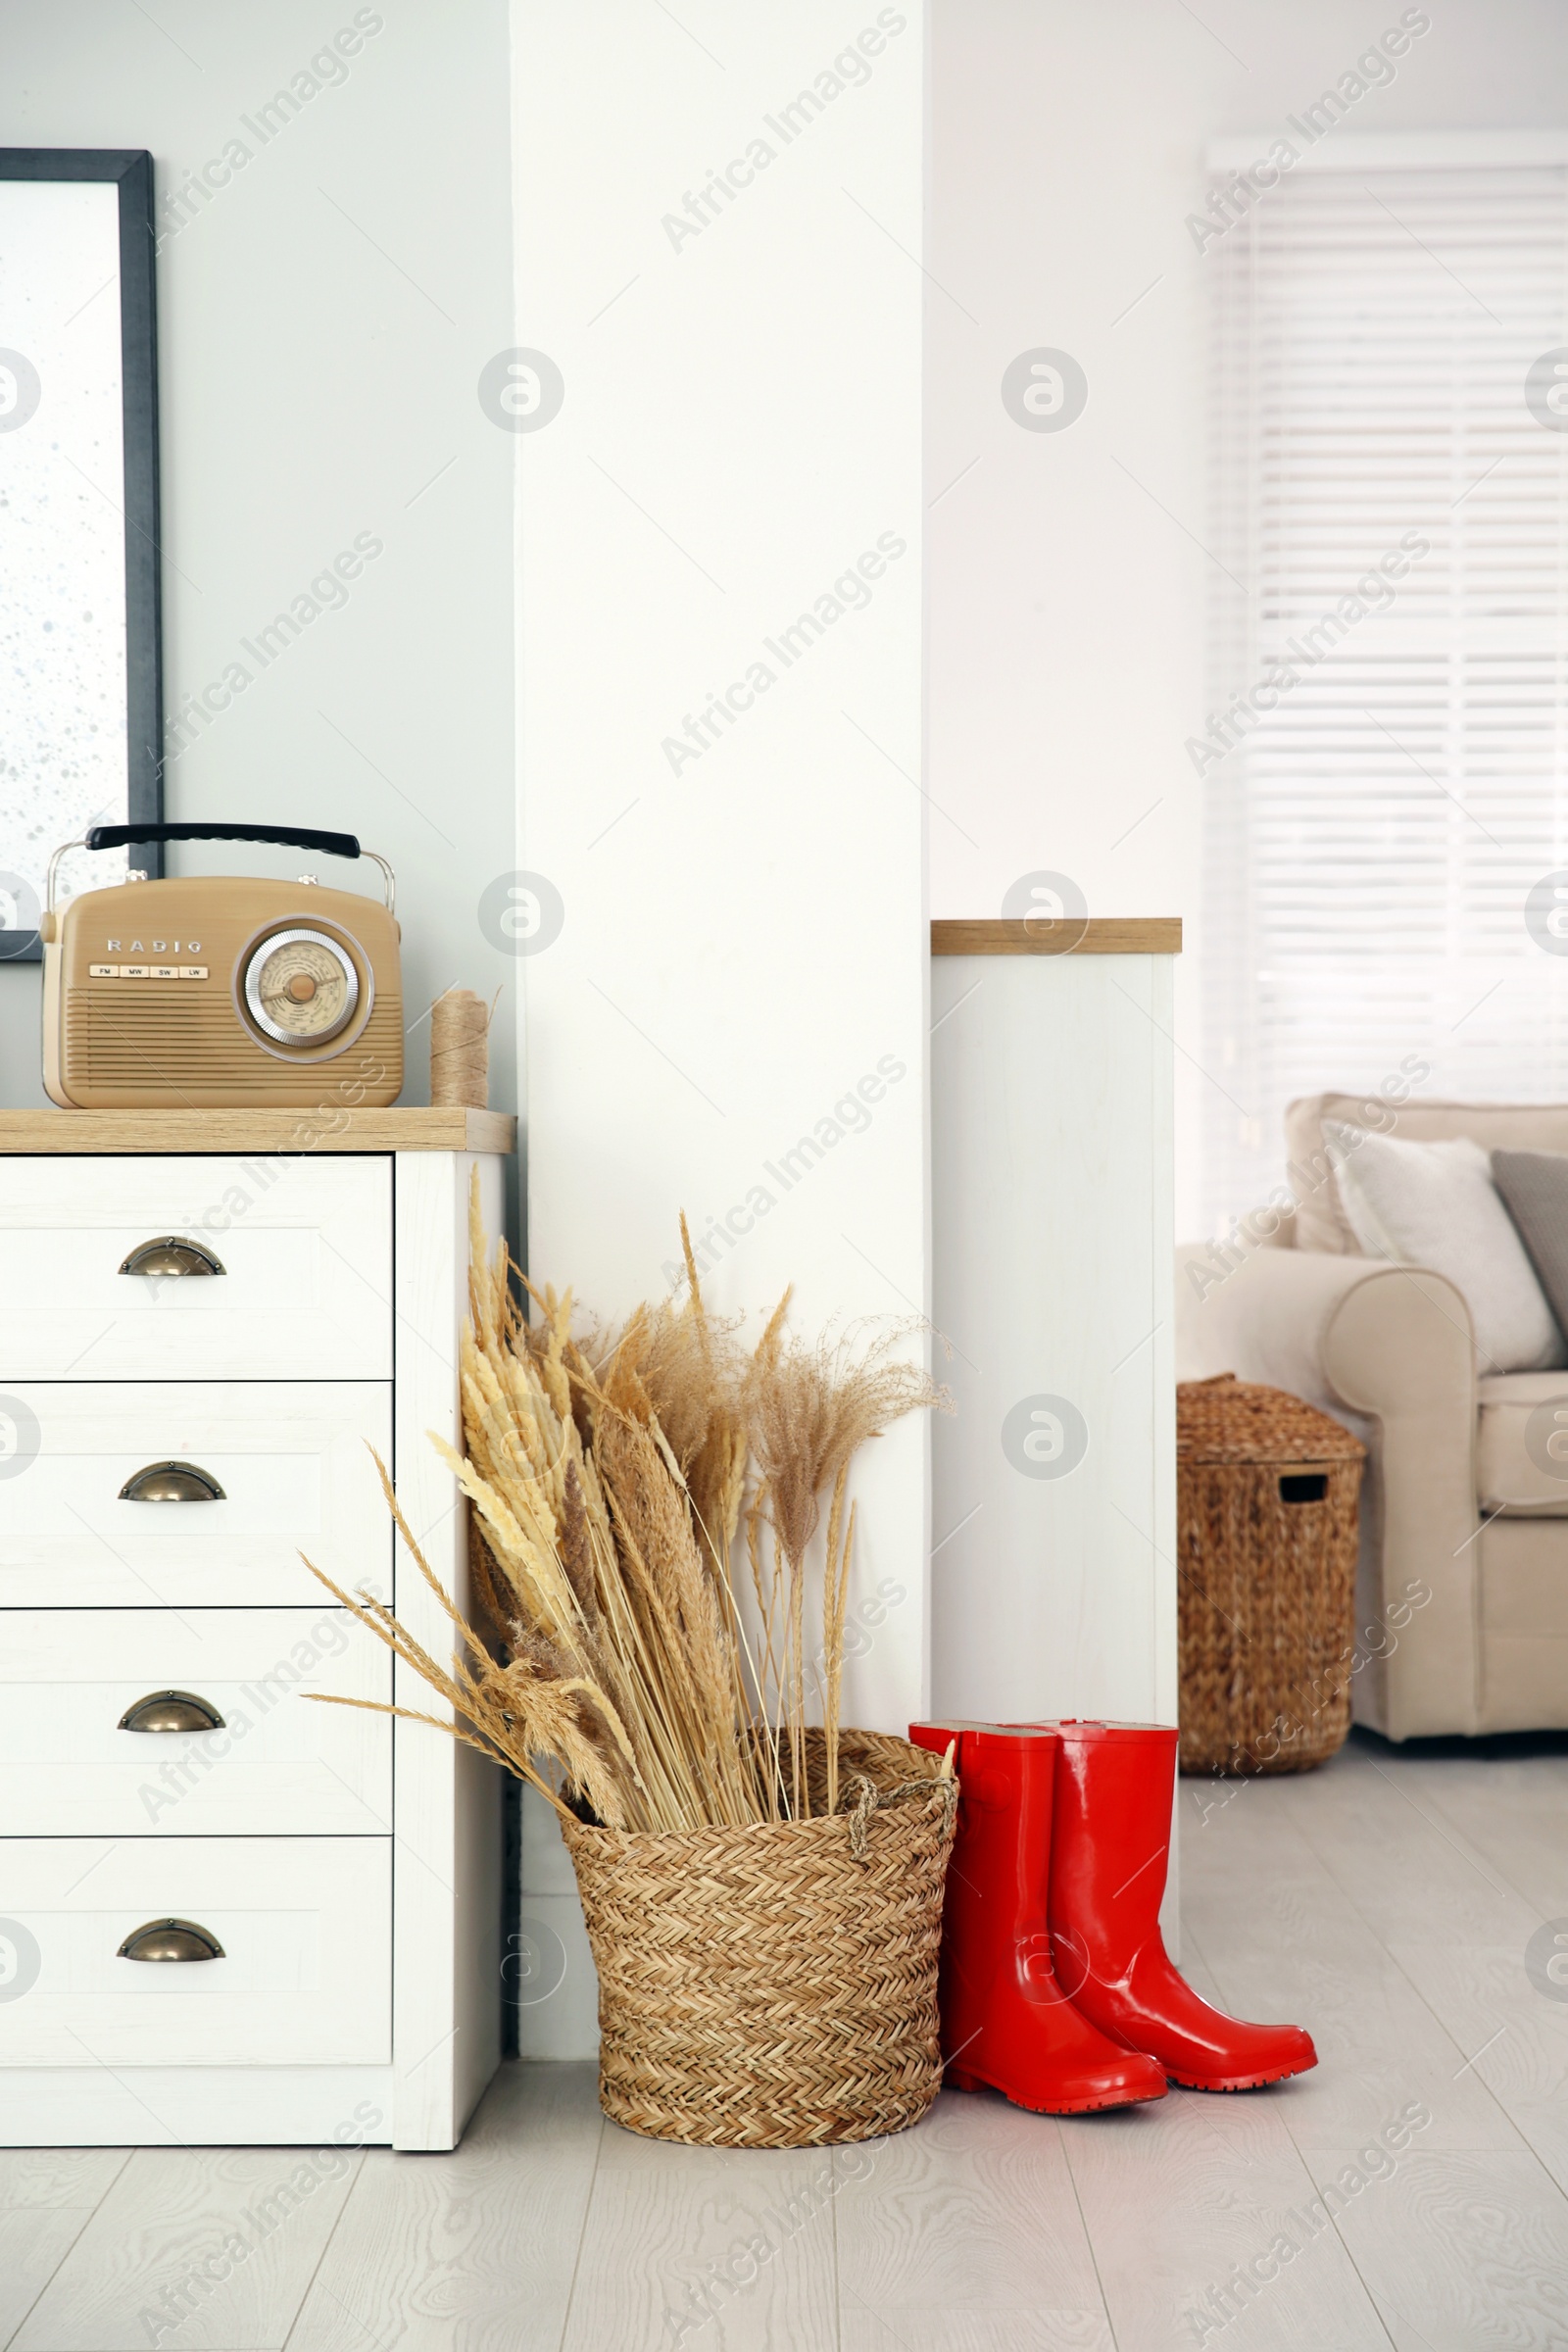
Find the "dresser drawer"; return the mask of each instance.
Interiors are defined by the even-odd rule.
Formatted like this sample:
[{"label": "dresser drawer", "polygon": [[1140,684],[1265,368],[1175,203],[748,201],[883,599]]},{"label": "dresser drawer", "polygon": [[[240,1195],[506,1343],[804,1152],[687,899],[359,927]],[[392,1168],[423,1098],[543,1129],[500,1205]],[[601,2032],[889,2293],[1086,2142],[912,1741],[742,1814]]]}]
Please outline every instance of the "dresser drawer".
[{"label": "dresser drawer", "polygon": [[[390,1838],[228,1838],[224,1839],[0,1839],[0,1961],[8,1995],[0,2004],[0,2069],[8,2064],[258,2065],[384,2063],[390,2055]],[[144,1926],[171,1918],[191,1924],[217,1939],[223,1958],[142,1962],[118,1956],[121,1945]]]},{"label": "dresser drawer", "polygon": [[[391,1719],[361,1709],[308,1704],[301,1693],[315,1690],[381,1702],[391,1698],[391,1653],[324,1595],[318,1609],[13,1611],[0,1619],[0,1837],[389,1834],[391,1827]],[[122,1717],[171,1690],[182,1704],[141,1707],[144,1724],[217,1716],[215,1729],[122,1728]]]},{"label": "dresser drawer", "polygon": [[[8,1156],[0,1160],[0,1386],[26,1379],[388,1378],[392,1367],[392,1164],[389,1155],[295,1156]],[[172,1236],[196,1244],[221,1267],[221,1274],[123,1273],[120,1269],[143,1245]]]},{"label": "dresser drawer", "polygon": [[[298,1555],[303,1549],[342,1586],[368,1582],[390,1592],[393,1531],[367,1440],[390,1461],[392,1389],[385,1383],[71,1384],[11,1384],[0,1396],[0,1409],[23,1437],[8,1460],[0,1458],[0,1609],[160,1608],[288,1605],[317,1609],[329,1598]],[[162,1501],[123,1499],[121,1491],[143,1471],[172,1459],[187,1464],[221,1489],[221,1498]]]}]

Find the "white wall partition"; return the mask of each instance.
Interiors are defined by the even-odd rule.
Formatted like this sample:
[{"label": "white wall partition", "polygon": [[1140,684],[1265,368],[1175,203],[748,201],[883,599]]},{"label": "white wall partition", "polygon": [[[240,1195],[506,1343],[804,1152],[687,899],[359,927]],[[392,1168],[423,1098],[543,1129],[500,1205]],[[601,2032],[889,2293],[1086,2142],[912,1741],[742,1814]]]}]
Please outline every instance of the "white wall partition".
[{"label": "white wall partition", "polygon": [[[519,346],[497,372],[492,396],[518,428],[521,825],[514,898],[498,912],[525,951],[530,1269],[612,1314],[675,1280],[684,1208],[717,1306],[756,1313],[794,1282],[797,1327],[925,1311],[925,933],[920,666],[923,30],[918,9],[867,6],[858,15],[694,0],[675,15],[623,0],[517,0],[514,16]],[[846,1690],[849,1720],[900,1727],[926,1695],[926,1429],[909,1422],[870,1448],[857,1474],[863,1523],[859,1593],[886,1593]],[[530,1813],[524,1841],[523,2048],[544,2054],[593,2047],[593,1986],[568,1876]]]},{"label": "white wall partition", "polygon": [[[933,1696],[942,1711],[993,1721],[1057,1715],[1177,1721],[1172,1232],[1172,959],[1169,953],[1098,953],[1108,931],[1158,933],[1156,925],[1095,926],[1074,954],[941,954],[933,964],[932,1117],[936,1320],[955,1349],[948,1371],[960,1409],[934,1433]],[[1001,923],[951,929],[1001,933]]]}]

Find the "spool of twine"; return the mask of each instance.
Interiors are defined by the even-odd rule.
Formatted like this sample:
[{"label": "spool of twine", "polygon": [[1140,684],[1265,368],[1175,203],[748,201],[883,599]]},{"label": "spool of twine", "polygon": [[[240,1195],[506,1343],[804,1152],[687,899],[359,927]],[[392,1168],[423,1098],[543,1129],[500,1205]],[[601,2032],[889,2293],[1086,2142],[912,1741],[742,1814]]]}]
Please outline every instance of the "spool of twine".
[{"label": "spool of twine", "polygon": [[432,1104],[487,1108],[488,1079],[488,1031],[491,1010],[474,991],[452,988],[436,1000],[432,1007],[430,1060]]}]

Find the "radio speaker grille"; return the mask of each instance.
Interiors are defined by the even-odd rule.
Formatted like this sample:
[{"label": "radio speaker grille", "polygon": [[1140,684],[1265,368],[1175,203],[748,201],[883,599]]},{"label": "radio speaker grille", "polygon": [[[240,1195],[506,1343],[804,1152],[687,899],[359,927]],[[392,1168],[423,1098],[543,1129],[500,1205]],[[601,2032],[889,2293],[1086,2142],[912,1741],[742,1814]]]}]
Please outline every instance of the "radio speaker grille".
[{"label": "radio speaker grille", "polygon": [[374,1097],[383,1081],[369,1077],[372,1066],[386,1078],[401,1077],[401,1004],[381,994],[362,1034],[339,1054],[318,1061],[286,1061],[262,1051],[244,1028],[227,997],[184,982],[163,994],[154,983],[136,983],[137,1001],[130,1003],[127,990],[72,990],[66,1007],[66,1063],[69,1080],[93,1092],[122,1094],[128,1105],[161,1097],[167,1103],[217,1106],[251,1102],[308,1106],[330,1098],[337,1086],[360,1084]]}]

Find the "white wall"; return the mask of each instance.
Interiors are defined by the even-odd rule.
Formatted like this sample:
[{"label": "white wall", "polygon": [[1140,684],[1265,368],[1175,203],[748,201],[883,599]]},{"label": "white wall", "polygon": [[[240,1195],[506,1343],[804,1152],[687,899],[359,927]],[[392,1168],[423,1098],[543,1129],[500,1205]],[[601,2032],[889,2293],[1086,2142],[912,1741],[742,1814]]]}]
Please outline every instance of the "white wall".
[{"label": "white wall", "polygon": [[933,1133],[934,1317],[955,1349],[948,1371],[959,1410],[933,1430],[933,1697],[940,1715],[1001,1722],[1066,1716],[1175,1723],[1178,1714],[1171,1186],[1170,956],[1078,955],[942,956],[933,963]]},{"label": "white wall", "polygon": [[[1197,13],[1166,0],[932,0],[931,286],[927,312],[931,905],[936,915],[993,915],[1014,878],[1042,868],[1073,876],[1096,914],[1182,913],[1189,928],[1178,974],[1179,1231],[1197,1229],[1196,1158],[1202,1123],[1235,1113],[1201,1069],[1200,793],[1183,746],[1206,712],[1205,268],[1183,221],[1200,204],[1204,144],[1211,135],[1276,128],[1334,82],[1401,14],[1403,1],[1208,0]],[[1560,124],[1568,116],[1568,37],[1555,0],[1443,0],[1388,85],[1367,91],[1343,132]],[[1002,407],[1000,379],[1016,355],[1039,346],[1066,350],[1088,375],[1088,407],[1062,431],[1022,430]]]},{"label": "white wall", "polygon": [[[443,0],[439,9],[273,0],[264,9],[163,0],[150,14],[127,0],[56,0],[6,12],[0,144],[150,148],[160,198],[213,160],[231,176],[164,242],[159,257],[166,690],[170,710],[211,681],[363,531],[383,542],[339,610],[327,610],[265,670],[168,767],[166,813],[321,824],[356,831],[397,868],[410,1022],[450,983],[503,992],[494,1046],[492,1103],[513,1106],[517,962],[480,930],[480,893],[513,864],[511,436],[484,416],[476,391],[481,368],[513,340],[506,0]],[[38,967],[0,967],[0,1102],[38,1103]],[[171,871],[246,871],[247,854],[216,848],[171,853]],[[321,85],[263,140],[257,114],[301,75]],[[427,1101],[427,1022],[410,1035],[406,1101]],[[289,853],[249,854],[251,869],[289,874],[303,861]],[[326,863],[321,878],[374,891],[360,869]]]},{"label": "white wall", "polygon": [[[545,877],[560,901],[561,929],[527,960],[530,1263],[607,1314],[665,1288],[684,1207],[697,1233],[729,1219],[707,1289],[719,1307],[764,1314],[791,1281],[797,1330],[925,1309],[924,1085],[927,971],[921,791],[921,390],[923,51],[918,9],[686,0],[674,16],[633,0],[520,0],[514,15],[520,345],[547,354],[564,381],[560,413],[516,440],[522,479],[519,623],[522,868]],[[900,1728],[926,1689],[926,1428],[909,1422],[870,1448],[856,1475],[863,1521],[859,1592],[888,1578],[902,1593],[847,1680],[846,1719]],[[524,2048],[592,2047],[591,1983],[557,1853],[524,1843],[524,1917],[572,1955],[562,2002],[524,2011]],[[697,234],[670,228],[688,195],[760,139],[771,151]],[[697,758],[674,751],[687,720],[760,663],[773,675]],[[776,651],[781,631],[834,593],[850,608],[789,663]],[[779,111],[826,75],[847,85],[787,139]],[[788,1186],[777,1173],[805,1136],[822,1148]]]}]

